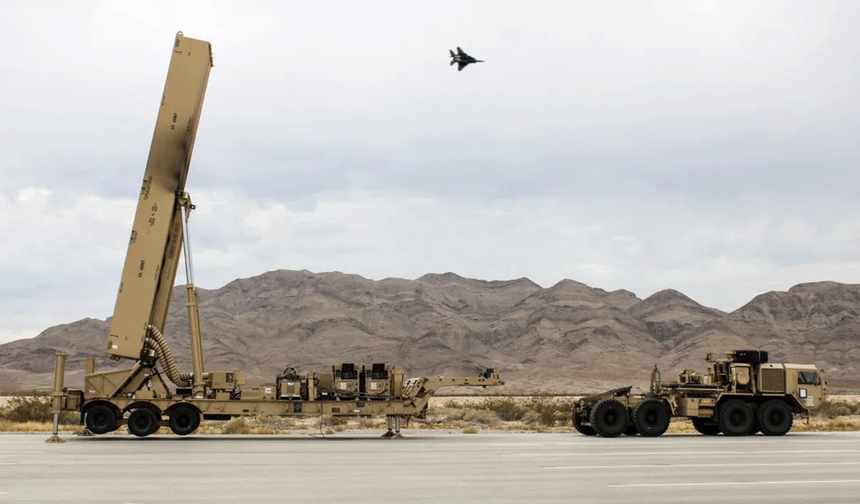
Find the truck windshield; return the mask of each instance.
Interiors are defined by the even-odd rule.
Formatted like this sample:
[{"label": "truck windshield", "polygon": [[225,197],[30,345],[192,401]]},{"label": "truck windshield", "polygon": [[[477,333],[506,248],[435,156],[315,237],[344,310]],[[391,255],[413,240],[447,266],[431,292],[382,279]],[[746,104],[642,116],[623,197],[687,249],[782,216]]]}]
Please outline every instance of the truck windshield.
[{"label": "truck windshield", "polygon": [[820,378],[817,372],[808,371],[806,372],[798,372],[798,384],[805,385],[820,385]]}]

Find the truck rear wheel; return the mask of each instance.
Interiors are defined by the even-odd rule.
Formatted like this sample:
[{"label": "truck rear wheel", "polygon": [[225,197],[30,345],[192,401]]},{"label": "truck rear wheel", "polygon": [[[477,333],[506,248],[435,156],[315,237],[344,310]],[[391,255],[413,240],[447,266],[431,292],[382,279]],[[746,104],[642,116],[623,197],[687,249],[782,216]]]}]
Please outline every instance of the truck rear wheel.
[{"label": "truck rear wheel", "polygon": [[129,416],[127,423],[128,432],[138,437],[146,437],[156,432],[159,427],[157,423],[158,419],[155,413],[147,407],[134,409]]},{"label": "truck rear wheel", "polygon": [[200,413],[194,408],[187,405],[180,405],[169,411],[169,425],[172,431],[177,435],[184,436],[192,433],[198,428],[200,421]]},{"label": "truck rear wheel", "polygon": [[86,418],[85,425],[90,431],[97,435],[109,433],[116,429],[116,414],[110,407],[103,405],[97,405],[86,410]]},{"label": "truck rear wheel", "polygon": [[662,401],[655,399],[647,399],[635,407],[633,411],[633,421],[639,433],[644,437],[656,437],[662,435],[667,430],[670,423],[670,416],[666,406]]},{"label": "truck rear wheel", "polygon": [[590,419],[593,427],[597,434],[603,437],[616,437],[622,434],[627,429],[629,422],[629,417],[627,408],[618,401],[613,399],[609,399],[599,401],[592,410]]},{"label": "truck rear wheel", "polygon": [[757,424],[762,433],[769,436],[779,436],[784,435],[789,432],[792,426],[793,420],[792,414],[787,404],[783,401],[774,399],[766,402],[758,408],[757,415]]},{"label": "truck rear wheel", "polygon": [[712,421],[704,418],[692,418],[692,423],[695,430],[700,433],[704,435],[716,435],[720,433],[720,429],[718,425]]},{"label": "truck rear wheel", "polygon": [[723,403],[719,408],[719,418],[718,423],[720,430],[724,435],[731,436],[742,436],[747,434],[751,430],[754,419],[752,411],[749,405],[740,399],[730,399]]},{"label": "truck rear wheel", "polygon": [[575,413],[574,413],[572,418],[574,428],[580,433],[587,436],[592,436],[597,435],[595,431],[591,426],[587,426],[583,425],[583,418]]}]

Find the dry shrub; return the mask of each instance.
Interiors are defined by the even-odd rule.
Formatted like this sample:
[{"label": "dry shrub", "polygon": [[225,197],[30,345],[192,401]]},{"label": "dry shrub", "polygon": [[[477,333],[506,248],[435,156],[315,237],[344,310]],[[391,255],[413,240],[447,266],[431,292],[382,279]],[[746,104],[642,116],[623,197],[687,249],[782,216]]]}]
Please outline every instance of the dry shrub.
[{"label": "dry shrub", "polygon": [[497,422],[497,417],[495,413],[489,410],[467,409],[463,420],[472,423],[476,423],[486,425],[495,425]]},{"label": "dry shrub", "polygon": [[521,423],[528,425],[538,425],[540,422],[540,415],[536,412],[532,410],[527,410],[521,419]]},{"label": "dry shrub", "polygon": [[667,430],[668,433],[698,433],[693,426],[691,419],[686,418],[672,418],[669,426]]},{"label": "dry shrub", "polygon": [[296,424],[296,418],[289,416],[273,416],[269,418],[269,422],[281,426],[292,426]]},{"label": "dry shrub", "polygon": [[322,425],[331,426],[336,426],[345,425],[349,422],[349,418],[341,416],[327,415],[322,420]]},{"label": "dry shrub", "polygon": [[250,434],[250,429],[244,417],[238,417],[232,419],[226,423],[222,429],[221,434]]},{"label": "dry shrub", "polygon": [[[29,422],[41,423],[44,422],[53,423],[53,416],[52,401],[50,397],[42,395],[35,396],[15,396],[9,402],[0,412],[0,418],[12,422],[24,423]],[[80,414],[76,412],[66,411],[60,412],[59,423],[62,425],[80,425]]]},{"label": "dry shrub", "polygon": [[3,413],[3,418],[13,422],[53,422],[53,413],[51,405],[51,398],[44,396],[15,396],[9,402]]},{"label": "dry shrub", "polygon": [[358,426],[363,429],[380,428],[384,426],[384,421],[376,420],[370,417],[360,417],[358,420]]},{"label": "dry shrub", "polygon": [[812,418],[809,423],[795,421],[791,432],[802,432],[815,431],[819,432],[842,431],[860,431],[860,418],[852,416],[831,419],[821,418]]},{"label": "dry shrub", "polygon": [[855,431],[860,430],[860,422],[857,421],[857,419],[849,418],[838,418],[827,422],[826,427],[828,431]]},{"label": "dry shrub", "polygon": [[528,410],[525,406],[521,404],[513,398],[509,397],[503,398],[493,397],[495,398],[485,398],[480,404],[481,408],[494,412],[501,421],[516,421],[521,420]]},{"label": "dry shrub", "polygon": [[465,434],[476,434],[478,433],[478,429],[475,427],[467,427],[463,429],[462,433]]},{"label": "dry shrub", "polygon": [[860,403],[853,403],[838,399],[828,398],[820,404],[819,407],[812,411],[812,415],[832,419],[841,416],[857,415],[860,414]]},{"label": "dry shrub", "polygon": [[77,426],[81,425],[81,415],[79,412],[65,411],[61,411],[59,418],[59,423],[62,425],[68,425]]},{"label": "dry shrub", "polygon": [[553,426],[557,424],[566,422],[570,415],[573,408],[573,400],[569,399],[565,400],[556,400],[552,397],[548,396],[534,396],[529,398],[526,405],[529,411],[536,413],[539,424],[547,426]]},{"label": "dry shrub", "polygon": [[454,409],[461,409],[465,407],[465,405],[461,402],[454,399],[449,399],[444,402],[442,406],[445,408]]},{"label": "dry shrub", "polygon": [[467,410],[461,407],[459,407],[454,409],[450,408],[446,408],[438,412],[438,413],[443,415],[448,421],[452,421],[463,420],[467,414]]},{"label": "dry shrub", "polygon": [[[53,427],[53,422],[15,422],[7,420],[0,420],[0,432],[44,432],[48,433],[52,431]],[[80,430],[79,426],[73,425],[64,425],[60,424],[58,430],[61,432],[76,432]]]}]

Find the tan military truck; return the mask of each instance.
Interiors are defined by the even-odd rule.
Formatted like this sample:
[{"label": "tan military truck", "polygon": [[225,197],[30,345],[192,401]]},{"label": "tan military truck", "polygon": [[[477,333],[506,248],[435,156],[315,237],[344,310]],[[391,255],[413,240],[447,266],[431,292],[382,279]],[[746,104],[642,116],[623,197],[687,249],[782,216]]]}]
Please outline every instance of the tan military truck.
[{"label": "tan military truck", "polygon": [[[350,362],[334,365],[328,371],[301,374],[289,366],[271,382],[246,388],[244,372],[205,370],[200,325],[197,290],[194,284],[188,217],[195,207],[184,189],[212,62],[210,43],[182,36],[181,31],[174,40],[171,58],[143,179],[105,351],[114,360],[129,359],[134,365],[125,369],[96,371],[95,358],[86,359],[85,383],[81,391],[64,387],[65,353],[57,351],[53,400],[55,441],[60,411],[79,411],[88,430],[95,434],[107,434],[126,424],[132,434],[143,437],[155,433],[160,426],[168,426],[177,435],[194,433],[203,418],[220,420],[246,415],[386,416],[389,438],[399,434],[401,420],[424,415],[430,398],[438,388],[448,386],[490,386],[503,384],[494,368],[486,369],[476,376],[405,378],[403,368],[382,363],[361,364]],[[184,255],[192,369],[189,373],[180,371],[163,334],[177,271]]]},{"label": "tan military truck", "polygon": [[694,370],[682,370],[676,382],[661,382],[657,367],[652,374],[650,390],[647,394],[631,394],[632,387],[624,387],[585,397],[577,401],[573,411],[573,425],[581,434],[615,438],[622,434],[652,437],[662,435],[668,428],[672,418],[689,418],[698,432],[708,435],[744,436],[759,432],[772,436],[784,435],[790,431],[795,415],[808,418],[810,410],[816,408],[826,397],[827,389],[821,370],[813,365],[768,363],[768,352],[758,350],[738,350],[726,352],[726,358],[716,359],[709,353],[705,360],[713,365],[704,376]]}]

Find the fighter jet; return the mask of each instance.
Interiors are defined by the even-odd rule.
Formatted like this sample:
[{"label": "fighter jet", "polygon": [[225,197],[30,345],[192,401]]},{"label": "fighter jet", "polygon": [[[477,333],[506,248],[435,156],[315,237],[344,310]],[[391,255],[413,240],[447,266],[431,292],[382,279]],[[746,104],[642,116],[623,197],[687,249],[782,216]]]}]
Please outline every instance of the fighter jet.
[{"label": "fighter jet", "polygon": [[469,64],[474,63],[483,62],[483,60],[478,60],[464,52],[460,47],[457,47],[457,51],[456,54],[453,50],[449,50],[452,60],[449,64],[453,66],[456,63],[458,63],[458,71],[460,71],[464,68]]}]

